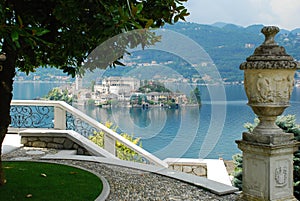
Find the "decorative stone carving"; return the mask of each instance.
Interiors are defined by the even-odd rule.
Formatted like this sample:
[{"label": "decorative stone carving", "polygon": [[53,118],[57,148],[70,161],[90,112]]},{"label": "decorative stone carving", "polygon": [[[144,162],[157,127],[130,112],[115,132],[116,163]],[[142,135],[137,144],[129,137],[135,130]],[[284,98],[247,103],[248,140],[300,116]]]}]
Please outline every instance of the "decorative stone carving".
[{"label": "decorative stone carving", "polygon": [[248,142],[244,140],[238,142],[238,146],[243,152],[243,190],[242,195],[243,201],[252,201],[256,200],[263,201],[297,201],[293,196],[293,153],[296,149],[295,148],[295,144],[292,143],[284,145],[268,145]]},{"label": "decorative stone carving", "polygon": [[287,55],[283,47],[277,45],[273,38],[280,30],[276,27],[263,27],[262,32],[265,36],[265,40],[263,44],[256,48],[253,55],[249,56],[246,61],[240,65],[240,69],[244,70],[244,83],[245,89],[248,99],[248,104],[260,120],[259,124],[254,128],[253,132],[244,132],[242,140],[236,141],[239,147],[243,152],[243,187],[242,200],[247,201],[297,201],[293,195],[293,154],[298,148],[299,143],[295,142],[293,133],[284,133],[275,123],[277,116],[282,114],[286,107],[288,107],[294,84],[294,75],[298,65],[291,56]]},{"label": "decorative stone carving", "polygon": [[261,31],[265,36],[265,40],[263,44],[255,49],[254,54],[250,56],[246,59],[248,61],[241,64],[240,67],[241,70],[252,69],[296,69],[298,64],[291,56],[287,54],[284,47],[280,46],[278,46],[276,42],[274,40],[275,35],[279,32],[279,28],[274,26],[269,26],[271,27],[264,27]]},{"label": "decorative stone carving", "polygon": [[292,92],[294,84],[294,78],[293,80],[294,71],[280,70],[276,71],[272,70],[246,70],[245,75],[245,89],[249,100],[249,104],[265,104],[267,103],[275,105],[285,106],[289,106],[289,102]]},{"label": "decorative stone carving", "polygon": [[280,166],[275,169],[275,176],[276,186],[278,187],[282,187],[287,185],[288,170],[287,166]]},{"label": "decorative stone carving", "polygon": [[266,45],[272,45],[276,44],[274,39],[276,34],[280,31],[278,27],[272,26],[266,26],[268,27],[264,27],[261,31],[265,36],[265,40],[263,44]]},{"label": "decorative stone carving", "polygon": [[288,55],[283,47],[277,45],[274,40],[275,35],[279,32],[279,28],[271,26],[272,27],[266,27],[262,29],[262,32],[265,36],[265,42],[255,50],[254,54],[248,57],[246,62],[245,62],[240,65],[240,69],[244,70],[244,84],[246,93],[249,101],[248,104],[253,110],[260,120],[259,124],[253,131],[254,134],[283,134],[282,130],[275,125],[276,117],[282,114],[286,107],[288,107],[294,84],[294,76],[298,63],[289,55]]},{"label": "decorative stone carving", "polygon": [[[261,56],[260,59],[265,59],[263,60],[271,59],[275,59],[272,61],[267,61],[263,63],[259,61],[255,61],[254,58],[249,57],[249,59],[247,59],[247,62],[241,64],[240,67],[241,70],[250,69],[296,69],[297,67],[297,62],[293,61],[276,61],[277,57],[270,57],[264,56],[266,57]],[[290,57],[285,57],[285,59],[288,59]],[[250,58],[253,59],[251,62]]]}]

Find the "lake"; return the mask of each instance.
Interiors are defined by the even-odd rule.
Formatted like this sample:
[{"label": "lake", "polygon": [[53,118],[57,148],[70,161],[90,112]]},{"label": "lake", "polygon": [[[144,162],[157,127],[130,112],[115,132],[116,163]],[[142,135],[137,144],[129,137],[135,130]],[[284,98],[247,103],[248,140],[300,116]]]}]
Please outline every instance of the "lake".
[{"label": "lake", "polygon": [[[241,139],[242,132],[246,129],[242,126],[246,122],[253,122],[255,116],[251,109],[247,104],[247,99],[242,85],[225,85],[226,99],[217,101],[211,100],[211,95],[209,90],[204,86],[199,86],[201,92],[202,104],[201,108],[195,107],[182,107],[178,109],[150,108],[146,110],[141,108],[113,108],[77,107],[82,111],[103,123],[107,121],[111,121],[118,126],[118,131],[128,133],[141,138],[143,148],[154,154],[162,159],[170,157],[205,158],[218,158],[231,159],[232,155],[240,152],[236,145],[235,140]],[[13,99],[32,99],[46,95],[52,88],[62,84],[57,83],[15,83]],[[300,88],[294,88],[293,94],[291,100],[291,106],[287,108],[284,114],[294,114],[299,118],[296,123],[300,123]],[[219,86],[213,86],[217,92]]]}]

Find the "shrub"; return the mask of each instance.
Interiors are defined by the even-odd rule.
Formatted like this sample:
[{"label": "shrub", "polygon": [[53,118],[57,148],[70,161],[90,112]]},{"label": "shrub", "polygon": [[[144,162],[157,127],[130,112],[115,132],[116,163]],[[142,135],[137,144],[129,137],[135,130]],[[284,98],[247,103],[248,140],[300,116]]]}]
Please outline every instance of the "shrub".
[{"label": "shrub", "polygon": [[70,95],[68,90],[66,89],[64,89],[64,90],[57,87],[55,88],[54,88],[48,92],[48,94],[44,96],[44,99],[49,100],[55,100],[64,101],[69,104],[72,104],[73,99],[72,95]]},{"label": "shrub", "polygon": [[[277,118],[276,123],[283,131],[289,133],[293,133],[294,135],[295,140],[299,141],[300,143],[300,125],[296,124],[296,120],[295,115],[287,115],[285,116],[281,116]],[[298,149],[294,154],[294,195],[299,201],[300,199],[300,150]],[[242,190],[242,156],[241,154],[237,154],[233,156],[233,160],[235,165],[235,170],[233,175],[234,177],[233,181],[233,185],[237,187],[241,190]],[[247,128],[249,132],[252,132],[255,127],[259,122],[258,118],[256,118],[253,124],[251,123],[245,123],[243,127]]]},{"label": "shrub", "polygon": [[233,176],[234,177],[232,182],[235,187],[239,188],[239,190],[242,190],[242,167],[243,163],[242,163],[243,161],[242,154],[237,154],[233,156],[234,166],[235,166]]},{"label": "shrub", "polygon": [[[118,141],[116,141],[116,156],[121,159],[123,160],[139,162],[143,162],[143,158],[137,153]],[[90,137],[90,140],[96,144],[101,147],[104,147],[104,132],[102,131],[98,132],[95,132],[93,136]],[[126,139],[139,146],[142,147],[142,143],[140,142],[140,138],[135,138],[133,134],[131,135],[124,133],[119,134]],[[111,122],[107,122],[106,121],[105,126],[115,131],[117,130],[117,127],[113,127],[113,125]]]}]

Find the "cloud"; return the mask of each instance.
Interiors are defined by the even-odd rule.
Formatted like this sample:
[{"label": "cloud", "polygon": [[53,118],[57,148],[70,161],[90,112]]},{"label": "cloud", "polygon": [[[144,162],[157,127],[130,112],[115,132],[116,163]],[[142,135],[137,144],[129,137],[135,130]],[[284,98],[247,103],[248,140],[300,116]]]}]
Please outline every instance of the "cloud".
[{"label": "cloud", "polygon": [[278,22],[280,25],[281,26],[290,29],[297,28],[295,27],[300,27],[300,21],[299,23],[300,15],[300,1],[298,0],[284,0],[286,1],[278,0],[271,0],[271,7],[274,13],[275,13],[278,17],[279,15]]},{"label": "cloud", "polygon": [[211,24],[215,22],[223,22],[232,23],[244,26],[248,26],[253,24],[276,25],[282,28],[289,29],[293,29],[300,26],[298,19],[300,18],[300,0],[284,0],[286,1],[278,0],[219,0],[190,0],[185,4],[191,14],[187,21],[200,23],[205,24]]}]

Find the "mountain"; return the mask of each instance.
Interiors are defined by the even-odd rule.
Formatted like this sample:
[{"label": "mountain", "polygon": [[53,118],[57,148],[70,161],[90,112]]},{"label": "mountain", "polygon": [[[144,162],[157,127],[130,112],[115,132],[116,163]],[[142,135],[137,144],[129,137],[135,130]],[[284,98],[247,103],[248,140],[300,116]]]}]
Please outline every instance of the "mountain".
[{"label": "mountain", "polygon": [[284,29],[280,29],[280,34],[285,34],[287,35],[291,32],[288,30]]},{"label": "mountain", "polygon": [[[260,30],[265,26],[261,24],[257,24],[246,27],[237,26],[237,25],[219,22],[212,25],[208,25],[186,22],[181,22],[174,25],[166,25],[165,29],[177,32],[191,39],[201,46],[213,61],[223,79],[229,82],[242,81],[243,79],[243,71],[239,70],[239,65],[246,60],[246,58],[253,54],[256,47],[263,43],[264,37]],[[181,58],[175,55],[161,51],[153,51],[149,50],[145,51],[141,50],[133,53],[131,55],[126,61],[128,63],[134,63],[137,65],[148,64],[157,64],[162,63],[168,68],[172,68],[178,75],[189,79],[197,77],[197,72],[194,67],[193,67]],[[278,44],[285,47],[288,53],[296,59],[300,61],[300,28],[290,31],[282,29],[276,37]],[[112,75],[117,76],[128,74],[132,68],[130,64],[125,67],[121,67],[109,69],[106,70],[105,75],[110,76]],[[170,75],[170,69],[165,69],[160,71]],[[141,71],[145,68],[147,68],[147,65],[143,65]],[[155,72],[160,73],[160,72],[155,67]],[[174,48],[177,43],[174,39]],[[193,48],[189,51],[193,54]],[[188,45],[186,44],[178,43],[181,45]],[[45,71],[44,69],[40,69],[38,70]]]},{"label": "mountain", "polygon": [[[174,25],[168,25],[166,28],[184,35],[190,38],[199,44],[207,52],[214,62],[223,78],[228,81],[239,81],[243,80],[243,71],[239,70],[239,65],[246,60],[248,56],[252,55],[256,47],[263,43],[264,37],[260,30],[265,26],[261,24],[252,25],[247,27],[243,27],[231,24],[221,23],[216,23],[213,25],[207,25],[185,22],[187,23],[178,23]],[[289,54],[299,61],[300,59],[300,35],[296,35],[300,29],[297,29],[290,32],[286,30],[281,30],[279,34],[275,37],[278,44],[284,46]]]},{"label": "mountain", "polygon": [[245,28],[244,29],[244,30],[253,34],[256,34],[261,33],[261,29],[265,26],[261,24],[254,24],[256,25],[251,25]]},{"label": "mountain", "polygon": [[299,28],[292,30],[291,33],[296,34],[300,33],[300,28]]},{"label": "mountain", "polygon": [[221,22],[217,22],[213,24],[210,25],[212,26],[220,28],[222,28],[228,24],[229,23]]}]

